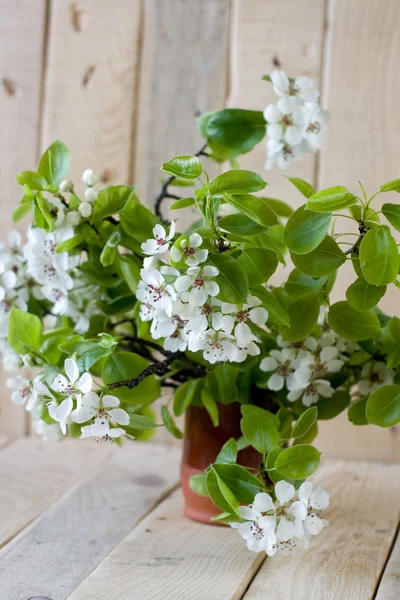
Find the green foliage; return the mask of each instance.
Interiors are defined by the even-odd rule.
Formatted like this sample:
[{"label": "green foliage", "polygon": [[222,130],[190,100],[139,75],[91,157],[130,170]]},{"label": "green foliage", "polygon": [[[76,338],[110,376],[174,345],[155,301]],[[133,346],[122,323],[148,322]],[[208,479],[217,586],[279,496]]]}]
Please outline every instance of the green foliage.
[{"label": "green foliage", "polygon": [[287,178],[302,194],[304,196],[308,199],[316,193],[314,189],[311,184],[300,178],[292,177],[287,177]]},{"label": "green foliage", "polygon": [[246,274],[249,286],[252,287],[266,282],[273,274],[275,272],[278,265],[278,261],[276,253],[266,248],[248,248],[242,252],[237,261],[243,268]]},{"label": "green foliage", "polygon": [[336,333],[350,340],[355,341],[373,339],[379,334],[380,328],[379,318],[371,311],[367,311],[361,312],[351,307],[349,303],[345,301],[341,301],[331,306],[328,316],[329,324]]},{"label": "green foliage", "polygon": [[386,203],[381,208],[383,214],[392,226],[398,231],[400,231],[400,207],[398,204]]},{"label": "green foliage", "polygon": [[292,437],[296,438],[300,438],[305,436],[317,420],[318,416],[318,411],[317,407],[309,407],[305,412],[300,415],[293,428]]},{"label": "green foliage", "polygon": [[161,169],[170,175],[184,179],[196,179],[203,173],[202,164],[199,158],[195,156],[176,156],[169,161],[162,164]]},{"label": "green foliage", "polygon": [[198,381],[196,380],[188,380],[179,386],[175,394],[173,407],[174,409],[174,415],[178,416],[182,415],[191,403],[195,394]]},{"label": "green foliage", "polygon": [[353,205],[357,202],[357,198],[346,188],[342,186],[336,186],[322,190],[309,197],[307,203],[307,207],[309,210],[321,212],[330,212],[347,208]]},{"label": "green foliage", "polygon": [[383,225],[369,231],[362,240],[360,247],[360,265],[365,279],[373,285],[380,286],[391,283],[397,276],[399,272],[399,256],[396,242],[391,234],[388,226]]},{"label": "green foliage", "polygon": [[327,235],[316,248],[307,254],[296,254],[291,251],[291,257],[294,264],[299,270],[308,275],[318,278],[335,272],[345,262],[346,257],[333,238]]},{"label": "green foliage", "polygon": [[93,221],[98,221],[122,211],[128,201],[134,193],[132,187],[118,185],[116,186],[111,186],[104,189],[100,192],[97,200],[96,201],[92,216]]},{"label": "green foliage", "polygon": [[308,210],[305,205],[295,211],[289,219],[285,227],[284,240],[289,250],[296,254],[307,254],[318,247],[324,239],[329,229],[331,218],[331,213],[318,213]]},{"label": "green foliage", "polygon": [[[262,226],[267,227],[277,224],[277,218],[276,214],[269,205],[269,204],[264,198],[248,194],[243,194],[231,195],[233,192],[224,194],[224,199],[237,210],[247,216],[248,218]],[[247,190],[250,191],[257,191],[255,190]]]},{"label": "green foliage", "polygon": [[260,175],[252,171],[242,170],[238,170],[234,169],[223,173],[210,181],[208,188],[211,196],[215,196],[225,194],[243,194],[260,191],[260,190],[264,189],[267,184]]},{"label": "green foliage", "polygon": [[15,307],[13,307],[10,314],[8,328],[8,343],[15,352],[20,353],[26,352],[31,348],[38,350],[40,349],[42,341],[42,322],[38,316],[25,312]]},{"label": "green foliage", "polygon": [[276,416],[269,412],[260,408],[245,404],[242,407],[242,412],[241,429],[245,437],[250,444],[263,455],[266,455],[270,450],[278,445],[279,439],[279,432],[278,430]]},{"label": "green foliage", "polygon": [[279,455],[276,461],[275,467],[282,476],[297,480],[305,478],[309,476],[318,468],[320,460],[321,453],[312,446],[308,444],[301,444],[283,450]]},{"label": "green foliage", "polygon": [[317,295],[313,293],[309,293],[292,300],[286,307],[286,311],[289,317],[290,325],[281,327],[281,333],[284,340],[292,342],[298,342],[304,340],[312,331],[316,325],[319,317],[320,303]]},{"label": "green foliage", "polygon": [[375,307],[386,292],[386,285],[378,286],[373,285],[367,282],[363,277],[359,277],[346,291],[346,298],[351,307],[358,311],[363,312]]},{"label": "green foliage", "polygon": [[370,396],[366,405],[366,416],[369,423],[384,427],[391,427],[400,422],[400,385],[388,385],[376,389]]},{"label": "green foliage", "polygon": [[[58,185],[61,181],[65,179],[70,167],[70,154],[68,149],[65,144],[58,140],[52,143],[43,155],[39,163],[37,171],[38,175],[42,177],[48,184]],[[37,179],[37,184],[40,182]]]},{"label": "green foliage", "polygon": [[[128,380],[137,377],[149,364],[147,360],[137,354],[130,352],[115,352],[108,358],[103,367],[102,378],[105,384]],[[123,402],[129,405],[146,405],[151,403],[159,397],[160,393],[160,384],[154,375],[145,378],[138,386],[131,389],[124,386],[113,389],[112,394],[118,397]]]},{"label": "green foliage", "polygon": [[234,303],[242,303],[246,302],[248,293],[248,282],[246,273],[239,261],[226,254],[213,254],[209,259],[209,263],[219,269],[219,275],[214,278],[220,289],[218,296],[220,301]]}]

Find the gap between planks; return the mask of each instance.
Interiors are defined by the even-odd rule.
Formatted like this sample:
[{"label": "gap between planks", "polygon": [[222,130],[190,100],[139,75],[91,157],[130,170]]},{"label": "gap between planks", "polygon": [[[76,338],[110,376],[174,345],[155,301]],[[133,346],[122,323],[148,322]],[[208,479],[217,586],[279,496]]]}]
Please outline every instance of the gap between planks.
[{"label": "gap between planks", "polygon": [[[17,598],[48,597],[54,600],[65,600],[69,595],[93,570],[104,557],[159,503],[177,486],[180,451],[174,447],[167,448],[150,444],[133,443],[116,450],[111,460],[89,478],[72,489],[45,514],[27,528],[0,552],[0,571],[2,575],[2,600],[13,600]],[[21,575],[21,565],[25,566]]]}]

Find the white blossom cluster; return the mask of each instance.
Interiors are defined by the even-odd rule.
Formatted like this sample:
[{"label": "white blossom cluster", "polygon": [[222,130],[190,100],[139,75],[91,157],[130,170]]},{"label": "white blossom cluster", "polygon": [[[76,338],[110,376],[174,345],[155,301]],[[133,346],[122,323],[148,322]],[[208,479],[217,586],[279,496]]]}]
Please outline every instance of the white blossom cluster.
[{"label": "white blossom cluster", "polygon": [[278,99],[276,103],[268,105],[264,111],[264,117],[267,122],[267,155],[266,170],[271,169],[276,163],[281,169],[286,169],[292,164],[293,160],[308,152],[314,152],[321,147],[323,126],[329,117],[329,113],[321,109],[318,103],[319,93],[315,88],[313,80],[304,76],[300,76],[293,80],[288,78],[285,72],[275,70],[270,74],[270,79]]},{"label": "white blossom cluster", "polygon": [[[203,240],[197,232],[183,238],[179,247],[173,246],[167,260],[166,255],[175,233],[175,224],[172,223],[168,236],[163,226],[157,225],[153,228],[154,237],[141,244],[143,252],[149,255],[145,260],[136,296],[141,303],[140,314],[142,321],[151,321],[151,334],[154,339],[164,338],[164,349],[172,351],[202,351],[204,359],[211,363],[222,361],[243,362],[248,355],[254,356],[260,354],[257,336],[253,334],[250,324],[264,326],[268,317],[268,311],[261,306],[259,298],[249,295],[246,303],[240,305],[223,302],[217,299],[220,289],[215,279],[220,271],[213,265],[204,264],[208,258],[208,250],[201,248]],[[179,264],[180,269],[175,268],[172,263]]]},{"label": "white blossom cluster", "polygon": [[[92,437],[105,440],[112,440],[126,434],[125,430],[117,425],[129,425],[129,416],[127,412],[119,407],[119,398],[105,394],[101,398],[92,390],[93,384],[92,376],[87,371],[80,376],[78,366],[74,359],[69,358],[64,361],[65,375],[62,373],[56,376],[48,388],[43,382],[41,374],[32,380],[19,376],[7,380],[8,387],[14,390],[12,394],[12,401],[19,405],[24,405],[28,411],[33,411],[33,422],[34,430],[46,439],[58,439],[66,434],[68,424],[73,423],[81,424],[88,423],[81,428],[81,438]],[[41,416],[44,408],[47,408],[49,416],[57,423],[47,423]]]},{"label": "white blossom cluster", "polygon": [[257,552],[265,551],[269,557],[278,553],[287,554],[298,548],[307,548],[312,537],[319,534],[328,523],[325,519],[321,518],[322,511],[328,507],[330,499],[329,495],[320,485],[314,490],[311,482],[304,482],[300,487],[296,495],[295,487],[291,484],[282,480],[275,485],[275,500],[265,492],[258,493],[255,497],[252,505],[239,507],[238,512],[243,521],[230,523],[231,527],[237,528],[239,533],[246,541],[247,548],[252,551]]}]

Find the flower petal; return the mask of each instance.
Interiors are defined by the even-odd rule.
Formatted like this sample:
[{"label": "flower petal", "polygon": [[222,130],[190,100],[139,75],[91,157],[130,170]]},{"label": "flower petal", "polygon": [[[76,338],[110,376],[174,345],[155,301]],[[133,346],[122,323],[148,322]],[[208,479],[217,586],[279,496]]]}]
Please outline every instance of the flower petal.
[{"label": "flower petal", "polygon": [[79,369],[77,364],[75,360],[69,358],[65,360],[64,364],[64,368],[67,375],[69,379],[72,384],[76,382],[79,376]]},{"label": "flower petal", "polygon": [[78,390],[85,394],[91,391],[93,383],[92,378],[90,374],[86,372],[80,378],[76,386]]},{"label": "flower petal", "polygon": [[275,484],[275,493],[278,500],[280,504],[284,504],[292,499],[295,494],[295,487],[291,484],[283,480],[280,481]]},{"label": "flower petal", "polygon": [[256,495],[254,499],[253,505],[256,510],[262,513],[262,512],[266,512],[274,509],[274,503],[270,495],[264,492],[263,492],[256,494]]},{"label": "flower petal", "polygon": [[108,413],[112,420],[121,425],[129,425],[130,419],[129,414],[124,410],[120,408],[115,408],[108,411]]}]

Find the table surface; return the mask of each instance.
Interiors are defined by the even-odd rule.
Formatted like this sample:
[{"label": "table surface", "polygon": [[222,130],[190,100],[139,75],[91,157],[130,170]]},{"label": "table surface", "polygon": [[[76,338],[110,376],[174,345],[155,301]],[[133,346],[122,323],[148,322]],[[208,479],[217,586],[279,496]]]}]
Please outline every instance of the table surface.
[{"label": "table surface", "polygon": [[35,439],[24,438],[7,445],[4,439],[0,455],[0,600],[208,600],[398,600],[400,596],[400,541],[396,542],[399,520],[400,466],[361,462],[325,461],[318,475],[331,493],[332,503],[326,515],[332,524],[315,539],[309,551],[265,560],[265,555],[250,553],[236,532],[228,528],[197,524],[182,517],[183,500],[178,485],[179,447],[130,442],[121,449],[114,445],[70,440],[60,443],[44,443]]}]

